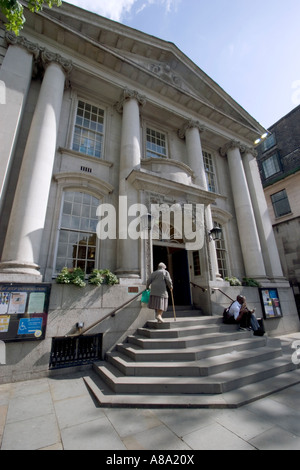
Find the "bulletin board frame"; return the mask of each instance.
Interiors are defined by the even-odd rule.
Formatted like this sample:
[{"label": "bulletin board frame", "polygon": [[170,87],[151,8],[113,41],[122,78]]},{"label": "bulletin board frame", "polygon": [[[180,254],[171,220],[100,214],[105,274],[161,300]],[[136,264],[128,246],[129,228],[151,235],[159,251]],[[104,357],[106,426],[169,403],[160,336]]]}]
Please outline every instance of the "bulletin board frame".
[{"label": "bulletin board frame", "polygon": [[276,288],[259,288],[259,293],[263,312],[263,316],[265,320],[272,319],[280,318],[283,316],[279,298],[278,291]]},{"label": "bulletin board frame", "polygon": [[30,341],[39,341],[45,339],[48,316],[49,305],[51,289],[51,284],[13,283],[0,283],[0,340],[7,342]]}]

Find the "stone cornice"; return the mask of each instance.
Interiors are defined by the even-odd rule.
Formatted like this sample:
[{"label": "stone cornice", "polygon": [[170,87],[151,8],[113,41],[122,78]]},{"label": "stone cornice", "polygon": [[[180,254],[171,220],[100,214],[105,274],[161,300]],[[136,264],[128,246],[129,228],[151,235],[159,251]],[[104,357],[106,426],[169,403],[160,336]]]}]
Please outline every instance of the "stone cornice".
[{"label": "stone cornice", "polygon": [[205,126],[202,125],[199,121],[189,120],[178,130],[178,134],[179,138],[184,139],[186,134],[186,132],[188,129],[197,128],[199,131],[201,133],[205,131]]},{"label": "stone cornice", "polygon": [[122,97],[121,97],[120,101],[116,103],[114,107],[120,113],[122,113],[124,104],[127,100],[135,99],[141,107],[145,105],[147,100],[145,96],[138,93],[137,91],[128,89],[129,88],[125,88],[123,91]]}]

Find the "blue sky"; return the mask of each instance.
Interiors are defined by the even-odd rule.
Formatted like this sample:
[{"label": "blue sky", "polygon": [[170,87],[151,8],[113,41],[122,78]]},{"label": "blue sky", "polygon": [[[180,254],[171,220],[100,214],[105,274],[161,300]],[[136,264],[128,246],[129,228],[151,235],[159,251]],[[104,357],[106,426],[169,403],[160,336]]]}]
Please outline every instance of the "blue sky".
[{"label": "blue sky", "polygon": [[300,0],[117,0],[69,0],[67,2],[111,19],[174,44],[260,123],[267,128],[300,104]]}]

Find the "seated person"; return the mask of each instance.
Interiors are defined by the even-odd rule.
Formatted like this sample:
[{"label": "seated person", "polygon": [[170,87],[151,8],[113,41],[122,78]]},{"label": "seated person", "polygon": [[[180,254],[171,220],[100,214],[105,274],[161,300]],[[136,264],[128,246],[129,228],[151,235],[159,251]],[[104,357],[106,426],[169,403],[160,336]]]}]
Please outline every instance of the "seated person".
[{"label": "seated person", "polygon": [[247,307],[246,303],[246,299],[244,296],[238,295],[235,301],[232,303],[227,312],[226,318],[224,318],[224,323],[229,324],[236,324],[240,325],[240,330],[251,329],[251,320],[254,310],[250,311]]}]

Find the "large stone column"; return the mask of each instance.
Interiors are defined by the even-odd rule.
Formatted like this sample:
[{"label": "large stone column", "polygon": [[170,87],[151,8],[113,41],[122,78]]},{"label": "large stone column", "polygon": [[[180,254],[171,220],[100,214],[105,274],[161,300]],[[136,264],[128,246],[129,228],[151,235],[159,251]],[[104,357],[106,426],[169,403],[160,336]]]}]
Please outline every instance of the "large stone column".
[{"label": "large stone column", "polygon": [[258,280],[266,280],[266,274],[260,242],[259,238],[251,199],[240,151],[241,146],[239,142],[232,141],[219,151],[223,157],[227,155],[231,184],[236,214],[240,240],[246,273],[246,276]]},{"label": "large stone column", "polygon": [[178,133],[180,138],[185,138],[186,142],[186,146],[188,159],[188,163],[190,167],[194,173],[194,183],[207,191],[207,183],[205,170],[204,165],[202,148],[201,139],[200,135],[205,129],[199,122],[190,120],[186,123]]},{"label": "large stone column", "polygon": [[118,267],[116,272],[120,278],[140,278],[139,241],[131,238],[128,232],[128,225],[130,221],[128,217],[128,211],[133,205],[138,203],[138,195],[137,190],[126,180],[131,171],[140,167],[141,159],[140,119],[140,106],[144,105],[146,101],[144,97],[140,95],[135,91],[125,89],[122,98],[115,108],[119,111],[123,113],[122,120],[122,131],[120,157],[119,184],[119,226],[118,249]]},{"label": "large stone column", "polygon": [[31,280],[40,281],[41,277],[38,264],[46,214],[56,148],[56,142],[60,116],[66,73],[70,71],[71,63],[63,60],[59,55],[42,50],[41,57],[45,67],[45,72],[24,153],[18,182],[3,251],[2,260],[0,264],[0,279]]},{"label": "large stone column", "polygon": [[[185,138],[189,166],[194,171],[194,183],[206,191],[208,191],[208,187],[204,165],[201,137],[200,134],[206,130],[198,121],[194,121],[190,120],[180,130],[178,134],[180,138]],[[211,277],[211,281],[221,280],[218,267],[215,243],[212,239],[211,241],[208,241],[208,248],[210,260]],[[205,207],[205,226],[208,233],[213,227],[213,222],[212,217],[211,208],[209,205]],[[207,235],[204,240],[208,240]]]},{"label": "large stone column", "polygon": [[273,229],[263,189],[256,159],[257,153],[254,149],[245,147],[242,150],[243,163],[248,185],[255,217],[257,227],[263,254],[264,261],[266,269],[266,273],[269,278],[277,282],[279,281],[286,282],[285,278],[284,278]]},{"label": "large stone column", "polygon": [[33,61],[38,55],[39,51],[37,45],[30,42],[23,37],[17,37],[12,33],[6,33],[6,39],[9,45],[0,70],[0,83],[1,87],[0,106],[0,132],[1,152],[0,179],[0,213],[1,213],[4,198],[16,143],[19,133],[20,124],[22,120],[24,108],[31,80],[33,68]]}]

